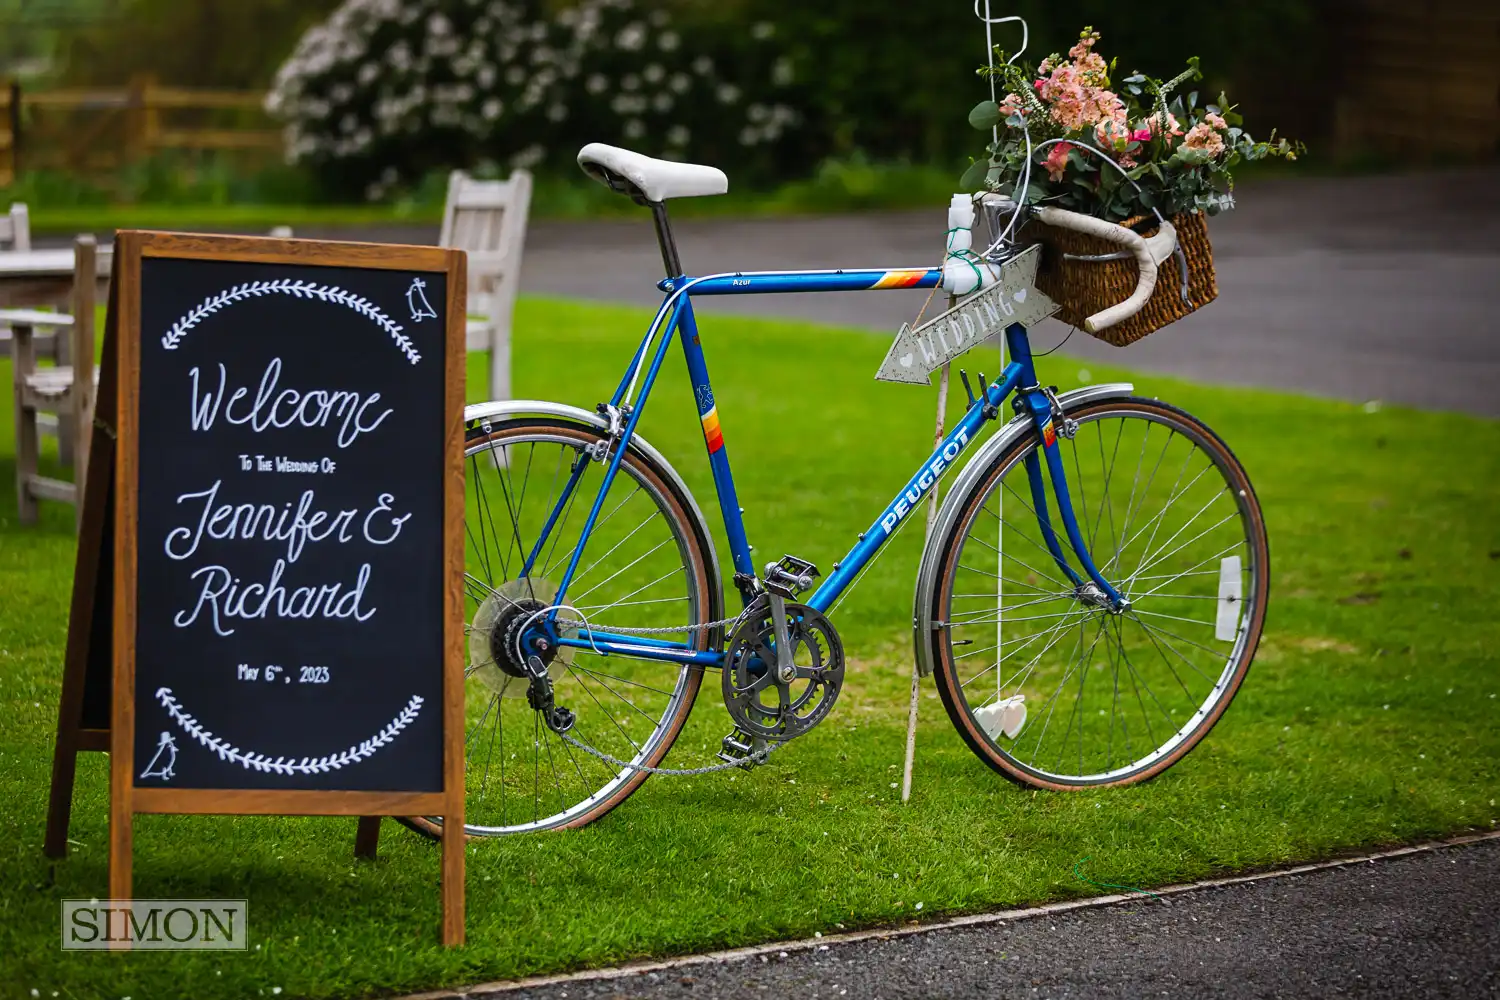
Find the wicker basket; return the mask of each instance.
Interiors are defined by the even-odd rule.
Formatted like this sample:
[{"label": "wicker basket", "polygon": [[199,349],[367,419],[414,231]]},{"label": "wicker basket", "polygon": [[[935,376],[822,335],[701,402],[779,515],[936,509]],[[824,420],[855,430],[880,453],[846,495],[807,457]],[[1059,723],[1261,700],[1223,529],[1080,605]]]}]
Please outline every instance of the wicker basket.
[{"label": "wicker basket", "polygon": [[[1037,287],[1062,306],[1057,318],[1081,329],[1088,316],[1127,299],[1137,286],[1138,268],[1133,259],[1098,262],[1064,260],[1062,254],[1095,255],[1116,252],[1120,247],[1080,233],[1031,222],[1022,237],[1044,244],[1044,261],[1037,278]],[[1125,346],[1185,316],[1216,298],[1218,293],[1211,247],[1203,214],[1183,213],[1170,218],[1187,261],[1191,306],[1184,304],[1180,295],[1180,274],[1174,257],[1162,262],[1155,290],[1143,309],[1131,318],[1092,335],[1115,346]],[[1151,217],[1142,216],[1124,221],[1123,225],[1132,228]],[[1159,227],[1137,230],[1144,236],[1153,235]]]}]

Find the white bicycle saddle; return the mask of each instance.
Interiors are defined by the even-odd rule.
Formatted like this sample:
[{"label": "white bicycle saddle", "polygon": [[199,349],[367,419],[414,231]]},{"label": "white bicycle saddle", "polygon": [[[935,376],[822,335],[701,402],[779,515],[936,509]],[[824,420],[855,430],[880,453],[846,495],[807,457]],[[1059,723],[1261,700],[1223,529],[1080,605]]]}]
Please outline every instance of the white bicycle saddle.
[{"label": "white bicycle saddle", "polygon": [[629,150],[600,143],[590,143],[580,150],[577,161],[585,173],[615,190],[620,190],[617,180],[622,179],[635,187],[647,201],[658,202],[671,198],[725,194],[728,189],[727,176],[720,170],[710,166],[677,162],[649,157]]}]

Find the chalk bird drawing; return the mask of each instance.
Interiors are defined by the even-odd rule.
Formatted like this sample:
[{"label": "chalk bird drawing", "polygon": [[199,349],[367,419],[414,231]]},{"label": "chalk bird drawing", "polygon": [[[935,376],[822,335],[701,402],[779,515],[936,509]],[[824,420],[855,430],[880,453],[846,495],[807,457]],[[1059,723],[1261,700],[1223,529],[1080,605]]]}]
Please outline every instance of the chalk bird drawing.
[{"label": "chalk bird drawing", "polygon": [[160,735],[159,742],[156,752],[144,771],[140,775],[140,779],[153,778],[159,778],[163,780],[170,780],[174,775],[174,768],[177,755],[177,748],[174,739],[170,733],[163,731]]},{"label": "chalk bird drawing", "polygon": [[408,289],[406,295],[413,322],[419,322],[426,318],[437,318],[437,314],[425,296],[425,281],[419,277],[413,279],[411,285]]}]

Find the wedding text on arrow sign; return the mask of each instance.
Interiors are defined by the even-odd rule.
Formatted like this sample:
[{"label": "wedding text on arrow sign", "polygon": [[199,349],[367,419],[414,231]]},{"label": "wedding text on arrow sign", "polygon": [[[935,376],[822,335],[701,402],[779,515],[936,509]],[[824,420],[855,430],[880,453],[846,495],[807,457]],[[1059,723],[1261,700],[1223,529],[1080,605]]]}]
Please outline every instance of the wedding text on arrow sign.
[{"label": "wedding text on arrow sign", "polygon": [[[930,385],[930,374],[1014,323],[1031,326],[1056,313],[1060,306],[1034,286],[1041,249],[1035,246],[999,266],[999,279],[989,287],[968,297],[950,309],[916,328],[903,324],[875,377],[879,380]],[[993,270],[997,266],[977,261],[974,266]]]}]

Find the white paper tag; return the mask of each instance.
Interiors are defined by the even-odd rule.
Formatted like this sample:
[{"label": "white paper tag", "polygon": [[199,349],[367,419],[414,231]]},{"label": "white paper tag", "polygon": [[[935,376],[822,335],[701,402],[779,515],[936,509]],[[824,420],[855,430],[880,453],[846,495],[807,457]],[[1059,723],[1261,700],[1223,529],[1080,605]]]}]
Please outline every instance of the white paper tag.
[{"label": "white paper tag", "polygon": [[1217,640],[1233,642],[1238,634],[1242,603],[1241,560],[1238,554],[1221,559],[1215,634]]}]

